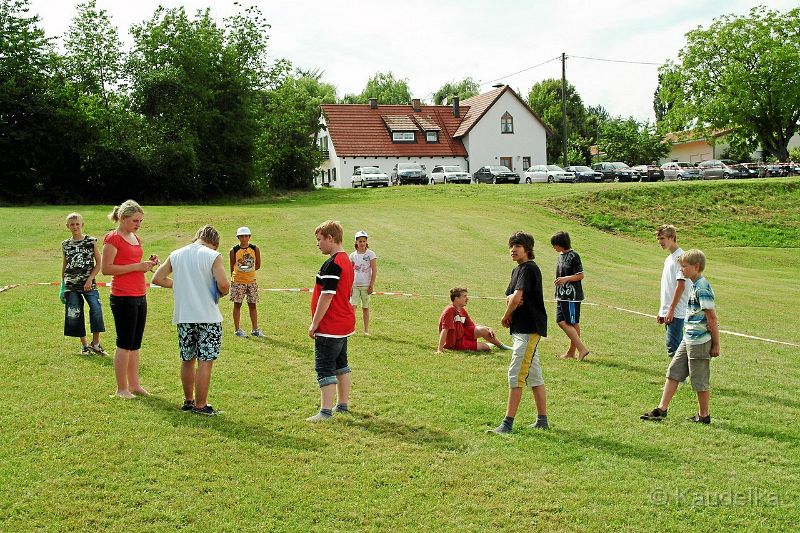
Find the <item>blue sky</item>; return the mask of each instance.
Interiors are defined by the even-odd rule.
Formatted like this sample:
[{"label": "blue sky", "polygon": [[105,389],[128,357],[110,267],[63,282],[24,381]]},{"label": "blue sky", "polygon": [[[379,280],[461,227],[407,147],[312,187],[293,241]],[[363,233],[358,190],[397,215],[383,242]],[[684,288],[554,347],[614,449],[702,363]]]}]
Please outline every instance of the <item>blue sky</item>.
[{"label": "blue sky", "polygon": [[[337,86],[339,95],[360,92],[372,74],[391,70],[396,77],[408,79],[413,96],[428,100],[442,84],[469,76],[482,83],[482,90],[489,90],[494,79],[508,84],[525,97],[533,84],[549,77],[561,77],[561,63],[556,60],[513,76],[509,75],[561,55],[660,63],[677,58],[685,33],[699,26],[708,27],[716,16],[733,13],[743,14],[759,3],[781,11],[797,6],[797,1],[681,0],[664,1],[604,0],[597,1],[577,0],[437,0],[373,1],[339,0],[242,0],[243,5],[257,5],[271,25],[269,54],[274,58],[286,58],[300,68],[324,70],[324,80]],[[652,99],[657,83],[657,66],[594,61],[573,57],[567,60],[567,76],[587,105],[602,105],[613,115],[653,121]],[[149,18],[159,4],[169,7],[183,5],[189,13],[211,6],[213,15],[220,19],[239,11],[233,1],[187,0],[139,0],[135,1],[97,0],[98,7],[107,10],[126,43],[130,25]],[[56,36],[66,32],[79,0],[31,0],[32,12],[40,14],[47,35]]]}]

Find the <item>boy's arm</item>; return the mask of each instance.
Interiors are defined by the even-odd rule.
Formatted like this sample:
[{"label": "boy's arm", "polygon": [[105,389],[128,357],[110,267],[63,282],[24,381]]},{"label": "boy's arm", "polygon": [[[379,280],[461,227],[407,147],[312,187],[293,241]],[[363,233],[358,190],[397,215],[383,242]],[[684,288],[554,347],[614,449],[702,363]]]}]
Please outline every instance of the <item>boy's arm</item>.
[{"label": "boy's arm", "polygon": [[523,289],[518,289],[512,294],[507,297],[507,308],[501,320],[501,324],[505,327],[510,327],[511,323],[511,318],[514,311],[521,303],[523,298]]},{"label": "boy's arm", "polygon": [[66,254],[64,253],[62,248],[62,262],[61,279],[63,280],[64,278],[67,262]]},{"label": "boy's arm", "polygon": [[316,331],[319,327],[321,321],[328,310],[334,297],[334,293],[324,293],[320,295],[315,312],[313,316],[311,325],[309,326],[308,333],[311,338],[315,338]]},{"label": "boy's arm", "polygon": [[720,355],[719,328],[718,319],[714,309],[703,309],[707,320],[707,325],[709,332],[711,335],[711,340],[710,357],[716,357]]},{"label": "boy's arm", "polygon": [[173,280],[168,277],[172,272],[170,257],[168,257],[166,261],[157,269],[151,280],[152,284],[166,288],[173,288]]},{"label": "boy's arm", "polygon": [[555,285],[562,285],[568,282],[575,282],[583,280],[585,276],[583,272],[568,276],[558,277],[554,280]]},{"label": "boy's arm", "polygon": [[373,292],[375,282],[377,274],[377,258],[375,258],[370,261],[371,265],[371,277],[370,282],[368,288],[368,294],[372,294]]},{"label": "boy's arm", "polygon": [[255,250],[255,270],[259,270],[260,269],[261,263],[260,248],[256,247]]},{"label": "boy's arm", "polygon": [[85,282],[84,287],[84,291],[90,291],[92,286],[92,282],[100,271],[101,265],[101,257],[99,247],[96,240],[93,244],[93,254],[95,263],[93,268],[89,276]]},{"label": "boy's arm", "polygon": [[443,353],[444,347],[446,342],[447,334],[448,336],[448,331],[447,329],[443,329],[440,331],[438,345],[437,349],[435,353],[439,354]]},{"label": "boy's arm", "polygon": [[677,279],[676,289],[666,315],[664,318],[664,323],[670,324],[674,317],[674,312],[677,305],[680,300],[685,289],[685,279]]},{"label": "boy's arm", "polygon": [[220,295],[224,296],[228,294],[230,289],[230,283],[224,270],[222,257],[220,254],[215,260],[212,266],[212,272]]},{"label": "boy's arm", "polygon": [[234,272],[235,262],[235,253],[233,249],[231,249],[229,254],[230,264],[230,272],[231,276],[232,276]]}]

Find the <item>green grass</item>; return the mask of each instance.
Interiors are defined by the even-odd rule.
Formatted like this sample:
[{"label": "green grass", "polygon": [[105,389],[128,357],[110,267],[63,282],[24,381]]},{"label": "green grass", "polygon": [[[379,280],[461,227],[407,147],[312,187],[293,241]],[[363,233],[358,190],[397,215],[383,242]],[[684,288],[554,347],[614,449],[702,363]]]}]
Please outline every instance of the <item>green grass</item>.
[{"label": "green grass", "polygon": [[[674,197],[675,184],[603,184],[602,190],[620,194],[620,211],[641,211],[642,231],[618,236],[578,222],[572,210],[598,204],[594,185],[403,187],[364,191],[321,191],[253,205],[148,206],[141,233],[147,253],[165,254],[189,240],[198,226],[213,222],[224,235],[222,248],[233,246],[235,228],[247,223],[262,251],[261,287],[309,287],[323,258],[316,250],[312,228],[327,217],[343,221],[348,237],[363,227],[380,259],[377,290],[415,293],[415,297],[373,297],[372,337],[354,336],[349,343],[354,372],[353,415],[313,428],[303,421],[318,406],[311,341],[304,335],[310,318],[308,293],[264,293],[259,309],[267,340],[239,339],[231,335],[231,302],[221,302],[227,332],[212,381],[211,402],[227,413],[211,420],[182,413],[176,335],[171,323],[172,297],[168,290],[151,290],[141,378],[153,396],[128,402],[111,399],[114,383],[110,360],[78,356],[76,340],[62,337],[63,311],[55,288],[31,284],[58,279],[60,241],[68,236],[62,217],[74,207],[0,208],[0,285],[20,282],[21,286],[0,294],[0,319],[4,342],[0,352],[0,531],[127,530],[158,531],[331,531],[658,530],[787,530],[800,521],[797,480],[800,475],[798,377],[800,349],[723,335],[721,357],[712,364],[712,426],[698,427],[682,420],[696,411],[694,393],[682,386],[664,424],[642,423],[637,416],[657,403],[664,375],[663,334],[652,319],[615,310],[611,305],[650,314],[656,310],[663,252],[656,246],[651,227],[665,219],[656,208],[659,198]],[[484,430],[498,423],[505,407],[507,353],[484,356],[454,353],[435,356],[436,322],[450,286],[465,285],[471,290],[470,314],[478,321],[499,329],[503,302],[476,296],[502,296],[513,264],[507,256],[506,237],[517,228],[535,233],[536,255],[547,281],[554,271],[555,255],[548,243],[554,231],[568,230],[586,268],[586,298],[582,326],[591,354],[584,363],[558,360],[566,339],[553,323],[540,347],[553,430],[541,433],[523,428],[536,417],[528,394],[518,414],[518,431],[508,439],[486,436]],[[717,210],[700,212],[689,204],[680,209],[681,245],[701,245],[709,257],[707,275],[716,292],[722,328],[799,344],[800,252],[797,247],[744,246],[729,234],[712,235],[686,224],[700,217],[712,227],[730,219],[722,199]],[[773,192],[757,182],[681,184],[724,199],[732,186],[751,189],[734,197],[762,207]],[[110,228],[107,205],[81,208],[90,234],[99,235]],[[108,289],[101,288],[108,329],[103,342],[113,346],[113,321],[107,305]],[[752,220],[755,226],[772,215],[758,207]],[[796,213],[787,213],[787,227],[796,229]],[[776,210],[797,200],[787,194]],[[797,187],[797,180],[781,180],[787,188]]]}]

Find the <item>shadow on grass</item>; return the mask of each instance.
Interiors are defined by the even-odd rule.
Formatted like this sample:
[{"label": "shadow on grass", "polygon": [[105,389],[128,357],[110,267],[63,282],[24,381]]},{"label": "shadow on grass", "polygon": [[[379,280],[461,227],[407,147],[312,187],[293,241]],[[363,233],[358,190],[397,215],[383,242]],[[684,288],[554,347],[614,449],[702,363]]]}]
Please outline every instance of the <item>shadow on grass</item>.
[{"label": "shadow on grass", "polygon": [[463,451],[466,447],[465,443],[453,438],[448,432],[434,429],[425,426],[405,424],[399,421],[380,417],[370,414],[352,413],[347,420],[347,425],[353,427],[364,430],[393,442],[400,441],[411,444],[433,448],[446,451]]},{"label": "shadow on grass", "polygon": [[420,350],[433,353],[436,349],[436,343],[434,342],[428,344],[417,342],[413,342],[400,337],[399,339],[398,337],[372,333],[369,338],[362,335],[358,336],[363,339],[372,339],[398,345],[414,347]]},{"label": "shadow on grass", "polygon": [[195,427],[204,427],[214,431],[228,438],[250,442],[263,446],[275,448],[286,448],[298,450],[316,450],[321,446],[313,440],[286,435],[279,432],[271,431],[264,427],[240,422],[235,422],[227,419],[224,413],[220,416],[208,417],[181,411],[179,406],[162,398],[152,395],[145,398],[141,398],[140,401],[158,413],[175,426]]},{"label": "shadow on grass", "polygon": [[733,397],[738,398],[746,398],[754,402],[780,405],[789,408],[800,409],[800,401],[794,399],[784,398],[733,388],[712,386],[712,396],[716,395]]},{"label": "shadow on grass", "polygon": [[525,432],[548,439],[559,445],[568,444],[591,450],[597,450],[624,458],[645,461],[657,460],[660,466],[667,463],[677,467],[685,463],[685,457],[676,456],[669,450],[658,444],[649,445],[645,444],[634,444],[629,441],[619,441],[597,436],[591,436],[584,433],[570,431],[558,428],[554,428],[549,431],[530,429]]},{"label": "shadow on grass", "polygon": [[113,368],[113,364],[114,356],[112,351],[109,356],[93,355],[80,356],[82,360],[104,367]]},{"label": "shadow on grass", "polygon": [[754,438],[761,439],[767,439],[789,444],[793,448],[800,446],[800,440],[796,431],[794,434],[765,427],[761,428],[737,425],[729,423],[717,424],[712,421],[712,425],[716,428],[722,429],[736,435],[747,435]]},{"label": "shadow on grass", "polygon": [[[586,361],[590,361],[593,365],[603,366],[620,369],[630,373],[636,373],[649,376],[654,376],[653,371],[643,366],[637,365],[615,360],[613,361],[605,359],[601,360],[589,360],[588,357]],[[667,368],[668,361],[665,361],[664,370]],[[661,377],[663,377],[664,371],[661,371]]]}]

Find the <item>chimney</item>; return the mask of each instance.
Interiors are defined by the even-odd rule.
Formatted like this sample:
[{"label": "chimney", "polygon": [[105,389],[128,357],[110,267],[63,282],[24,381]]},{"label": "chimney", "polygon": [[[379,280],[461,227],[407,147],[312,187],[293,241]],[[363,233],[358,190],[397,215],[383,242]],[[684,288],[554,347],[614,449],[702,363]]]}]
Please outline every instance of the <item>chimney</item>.
[{"label": "chimney", "polygon": [[377,109],[378,107],[378,102],[377,98],[369,98],[369,101],[370,109]]},{"label": "chimney", "polygon": [[420,112],[421,110],[421,102],[419,98],[414,98],[416,99],[412,99],[412,107],[415,112]]},{"label": "chimney", "polygon": [[460,117],[459,98],[458,96],[453,96],[452,100],[453,102],[453,116],[456,117]]}]

